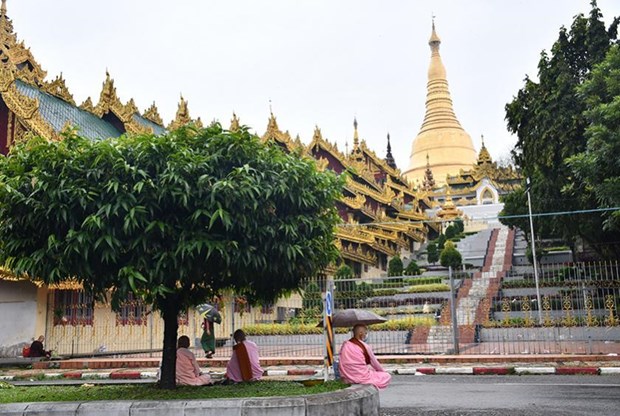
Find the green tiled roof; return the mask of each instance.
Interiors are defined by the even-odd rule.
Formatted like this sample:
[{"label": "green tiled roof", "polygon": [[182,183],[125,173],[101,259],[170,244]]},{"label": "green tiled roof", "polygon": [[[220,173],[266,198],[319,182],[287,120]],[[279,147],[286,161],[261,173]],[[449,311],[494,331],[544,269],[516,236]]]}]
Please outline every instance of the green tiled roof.
[{"label": "green tiled roof", "polygon": [[14,81],[19,92],[29,97],[38,99],[39,103],[39,111],[43,119],[51,125],[56,132],[60,132],[68,121],[73,126],[78,127],[78,133],[82,136],[93,140],[97,140],[120,136],[122,134],[113,125],[99,118],[93,114],[79,108],[37,88],[25,83],[19,79]]}]

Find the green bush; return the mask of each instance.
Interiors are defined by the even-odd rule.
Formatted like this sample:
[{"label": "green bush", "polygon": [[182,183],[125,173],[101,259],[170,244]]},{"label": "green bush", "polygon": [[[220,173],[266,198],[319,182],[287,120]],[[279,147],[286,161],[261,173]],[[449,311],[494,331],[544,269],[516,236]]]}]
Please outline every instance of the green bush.
[{"label": "green bush", "polygon": [[440,251],[444,249],[444,247],[446,240],[447,240],[445,235],[443,234],[441,234],[436,241],[438,250]]},{"label": "green bush", "polygon": [[451,267],[454,269],[460,266],[462,262],[462,256],[454,246],[453,242],[447,242],[445,247],[442,251],[440,257],[440,264],[445,267]]},{"label": "green bush", "polygon": [[454,226],[453,225],[449,225],[445,230],[444,234],[447,239],[451,239],[455,237],[457,233],[457,232]]},{"label": "green bush", "polygon": [[435,264],[439,259],[439,253],[437,245],[435,242],[432,241],[428,244],[427,249],[427,262],[431,264]]},{"label": "green bush", "polygon": [[399,255],[395,255],[389,262],[388,267],[388,276],[402,276],[403,272],[403,265],[402,260],[401,260]]},{"label": "green bush", "polygon": [[418,293],[437,292],[450,291],[449,285],[445,284],[435,284],[430,284],[416,285],[411,287],[406,291],[409,293]]},{"label": "green bush", "polygon": [[420,273],[420,268],[415,260],[411,260],[409,264],[407,266],[404,271],[405,275],[411,275],[409,276],[415,275],[419,275]]},{"label": "green bush", "polygon": [[415,285],[436,284],[440,284],[444,281],[442,277],[419,277],[417,278],[410,278],[405,280],[405,283],[409,285]]}]

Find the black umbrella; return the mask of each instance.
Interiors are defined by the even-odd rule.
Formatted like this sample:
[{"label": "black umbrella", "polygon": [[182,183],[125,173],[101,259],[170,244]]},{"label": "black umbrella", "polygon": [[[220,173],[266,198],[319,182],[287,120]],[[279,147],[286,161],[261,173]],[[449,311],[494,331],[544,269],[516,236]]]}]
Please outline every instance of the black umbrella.
[{"label": "black umbrella", "polygon": [[220,314],[214,306],[206,303],[202,304],[196,306],[196,310],[200,313],[201,316],[211,322],[219,324],[223,321]]}]

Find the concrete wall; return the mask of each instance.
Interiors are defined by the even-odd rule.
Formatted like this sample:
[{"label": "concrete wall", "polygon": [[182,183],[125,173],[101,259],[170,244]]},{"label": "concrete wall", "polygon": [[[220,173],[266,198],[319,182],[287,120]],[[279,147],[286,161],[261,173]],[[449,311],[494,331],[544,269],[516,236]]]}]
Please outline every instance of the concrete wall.
[{"label": "concrete wall", "polygon": [[0,280],[0,356],[13,357],[21,354],[21,350],[24,344],[30,344],[34,337],[43,334],[41,322],[37,323],[40,318],[39,313],[41,309],[37,307],[38,293],[38,289],[32,283],[25,281],[8,281]]},{"label": "concrete wall", "polygon": [[150,416],[179,415],[230,416],[256,416],[260,415],[281,416],[339,416],[343,415],[358,416],[379,416],[379,393],[375,387],[366,385],[355,385],[346,389],[336,392],[302,396],[232,399],[149,401],[136,402],[126,401],[47,403],[16,403],[0,405],[0,414],[7,416],[41,415],[56,416],[76,415],[85,416],[130,416],[146,415]]}]

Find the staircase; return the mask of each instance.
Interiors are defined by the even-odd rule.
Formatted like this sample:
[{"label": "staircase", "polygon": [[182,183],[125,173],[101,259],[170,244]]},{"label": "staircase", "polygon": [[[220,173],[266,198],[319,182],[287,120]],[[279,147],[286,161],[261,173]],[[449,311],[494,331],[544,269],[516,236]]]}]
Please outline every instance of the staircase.
[{"label": "staircase", "polygon": [[[502,226],[500,228],[489,231],[486,235],[488,243],[483,262],[484,265],[481,272],[474,273],[472,279],[467,281],[459,291],[456,303],[457,324],[459,329],[459,342],[465,344],[474,342],[474,325],[482,323],[488,314],[491,302],[483,304],[482,300],[486,298],[490,299],[497,294],[499,287],[499,278],[511,267],[514,242],[514,231]],[[449,304],[442,310],[442,325],[435,326],[430,329],[427,340],[430,352],[445,352],[452,347],[453,338],[451,324]],[[479,247],[480,241],[470,240],[467,245],[468,249],[474,245]]]}]

